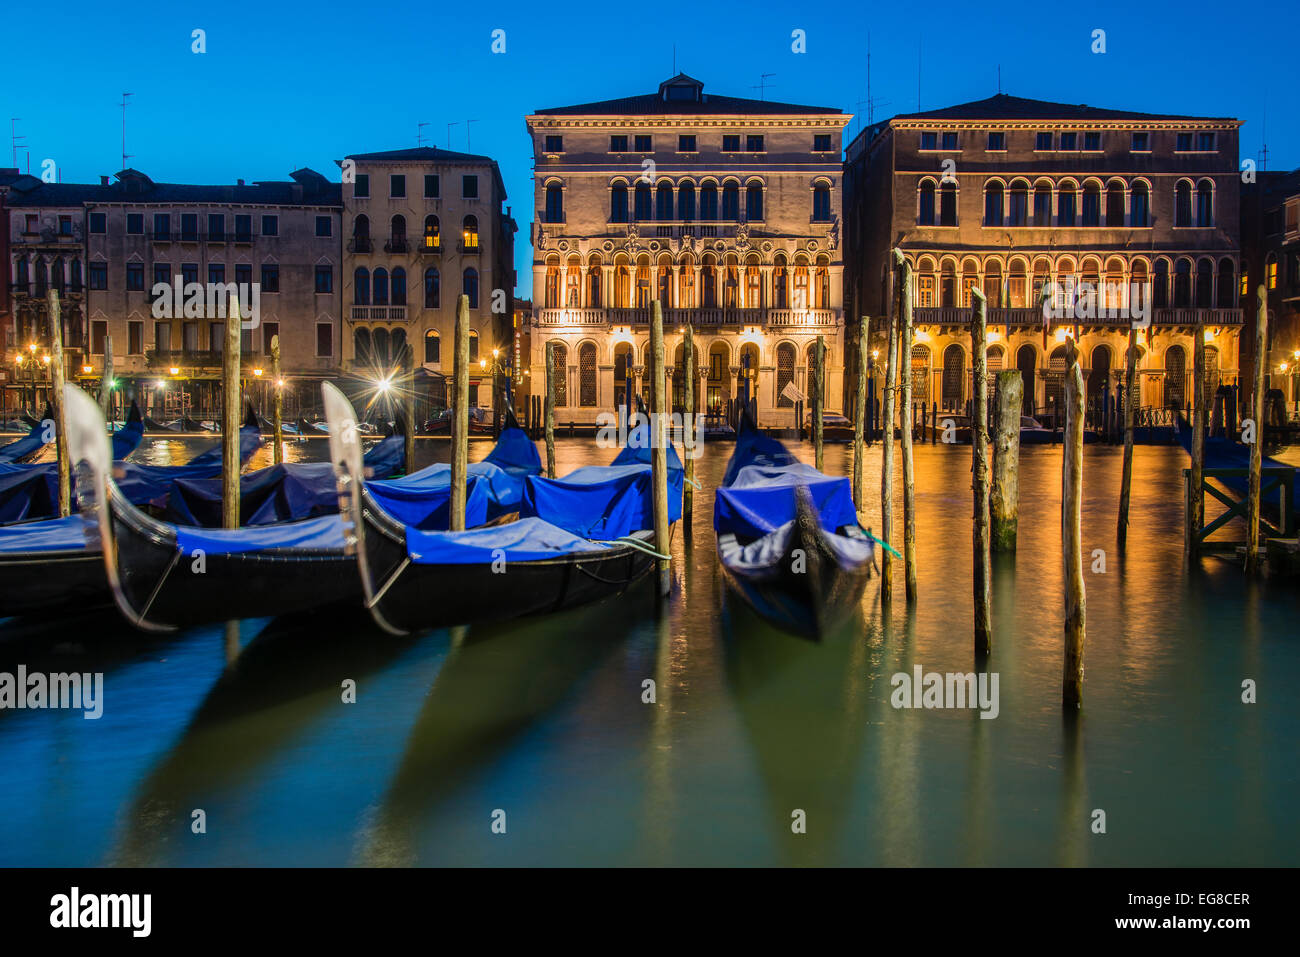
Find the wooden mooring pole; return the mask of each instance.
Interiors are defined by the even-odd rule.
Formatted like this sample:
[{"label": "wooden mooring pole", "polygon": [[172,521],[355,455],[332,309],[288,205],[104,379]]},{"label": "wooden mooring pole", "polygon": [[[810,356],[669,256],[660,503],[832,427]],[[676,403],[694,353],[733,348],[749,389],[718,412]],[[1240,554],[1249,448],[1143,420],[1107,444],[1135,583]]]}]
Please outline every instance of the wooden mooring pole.
[{"label": "wooden mooring pole", "polygon": [[[881,428],[882,432],[882,478],[881,482],[882,526],[881,537],[884,542],[893,544],[893,481],[895,394],[898,373],[897,314],[894,303],[898,290],[894,289],[890,297],[887,320],[886,375],[884,390]],[[893,568],[891,552],[882,549],[881,564],[881,597],[884,602],[892,601]]]},{"label": "wooden mooring pole", "polygon": [[553,342],[547,342],[545,350],[546,371],[545,369],[544,430],[546,456],[547,478],[556,478],[554,437],[555,419],[555,392],[556,388],[554,363],[555,351]]},{"label": "wooden mooring pole", "polygon": [[1136,328],[1130,325],[1127,350],[1123,405],[1124,448],[1117,529],[1117,543],[1120,554],[1124,552],[1126,546],[1131,488],[1134,439],[1134,410],[1133,393],[1136,374],[1137,355]]},{"label": "wooden mooring pole", "polygon": [[913,379],[911,369],[911,357],[913,333],[913,272],[911,263],[896,248],[895,259],[900,271],[901,333],[899,372],[901,379],[901,443],[903,478],[904,562],[905,594],[909,605],[917,600],[915,505],[915,483],[913,459]]},{"label": "wooden mooring pole", "polygon": [[824,465],[824,432],[823,428],[824,398],[824,384],[825,378],[824,367],[825,345],[824,337],[819,335],[815,340],[814,349],[813,391],[812,402],[812,422],[815,468],[820,472]]},{"label": "wooden mooring pole", "polygon": [[283,431],[282,427],[283,407],[283,384],[281,378],[279,334],[272,336],[271,345],[273,400],[273,464],[280,465],[283,461]]},{"label": "wooden mooring pole", "polygon": [[[657,299],[652,302],[652,313],[650,334],[651,354],[651,424],[652,446],[651,453],[655,549],[666,556],[670,548],[667,491],[667,462],[668,428],[662,303]],[[671,568],[669,559],[659,557],[656,561],[658,595],[669,596],[671,589]]]},{"label": "wooden mooring pole", "polygon": [[1205,349],[1202,310],[1196,310],[1196,320],[1193,333],[1193,405],[1191,419],[1192,434],[1191,465],[1185,492],[1185,552],[1189,558],[1194,557],[1199,549],[1199,535],[1204,522],[1204,492],[1203,487],[1205,420],[1204,374],[1205,370]]},{"label": "wooden mooring pole", "polygon": [[50,288],[47,301],[51,335],[51,378],[53,394],[51,404],[55,419],[56,434],[55,439],[58,474],[57,494],[59,515],[64,518],[70,516],[71,498],[71,477],[66,428],[65,404],[63,395],[65,379],[61,309],[58,291]]},{"label": "wooden mooring pole", "polygon": [[1065,593],[1063,692],[1063,705],[1068,708],[1081,708],[1083,688],[1083,662],[1086,626],[1086,598],[1083,574],[1082,533],[1081,527],[1084,412],[1084,387],[1077,349],[1071,339],[1064,392],[1065,426],[1063,435],[1062,518],[1062,541]]},{"label": "wooden mooring pole", "polygon": [[239,476],[241,464],[239,450],[239,433],[241,421],[241,356],[242,324],[238,296],[231,295],[225,325],[225,341],[222,376],[222,483],[223,528],[236,529],[240,524],[240,487]]},{"label": "wooden mooring pole", "polygon": [[1267,302],[1264,284],[1257,286],[1257,301],[1252,379],[1253,386],[1251,408],[1254,430],[1249,459],[1247,537],[1245,561],[1245,570],[1249,575],[1259,572],[1260,518],[1264,405],[1264,373],[1267,315]]},{"label": "wooden mooring pole", "polygon": [[408,342],[405,347],[405,360],[406,381],[401,393],[403,401],[403,417],[405,421],[404,438],[404,471],[408,475],[416,471],[415,461],[416,413],[415,372],[416,367],[414,347]]},{"label": "wooden mooring pole", "polygon": [[991,649],[990,503],[986,393],[987,370],[987,299],[981,288],[971,290],[973,300],[972,321],[973,389],[972,426],[974,514],[973,545],[974,649],[977,656],[987,656]]},{"label": "wooden mooring pole", "polygon": [[996,420],[993,431],[994,452],[992,484],[990,494],[990,548],[992,552],[1007,553],[1016,551],[1018,528],[1018,476],[1019,438],[1024,386],[1022,376],[1018,369],[1001,371],[997,378]]},{"label": "wooden mooring pole", "polygon": [[864,315],[859,318],[858,339],[858,369],[854,416],[853,473],[853,496],[856,509],[861,516],[865,506],[864,467],[864,455],[866,424],[866,393],[868,381],[867,371],[870,360],[870,350],[869,346],[870,324],[869,316]]},{"label": "wooden mooring pole", "polygon": [[453,410],[451,429],[450,511],[448,528],[452,531],[465,530],[467,494],[467,456],[469,421],[469,331],[469,297],[461,294],[458,298],[454,329]]},{"label": "wooden mooring pole", "polygon": [[[111,420],[113,416],[112,403],[112,383],[114,374],[112,344],[112,337],[107,335],[104,339],[104,359],[99,394],[99,403],[106,420]],[[124,411],[124,421],[126,416]]]},{"label": "wooden mooring pole", "polygon": [[696,383],[696,373],[694,357],[693,326],[687,323],[684,333],[684,383],[682,416],[684,471],[683,506],[682,513],[683,530],[686,542],[692,539],[693,482],[695,473],[694,455],[699,451],[699,442],[702,438],[702,432],[695,431],[694,387]]}]

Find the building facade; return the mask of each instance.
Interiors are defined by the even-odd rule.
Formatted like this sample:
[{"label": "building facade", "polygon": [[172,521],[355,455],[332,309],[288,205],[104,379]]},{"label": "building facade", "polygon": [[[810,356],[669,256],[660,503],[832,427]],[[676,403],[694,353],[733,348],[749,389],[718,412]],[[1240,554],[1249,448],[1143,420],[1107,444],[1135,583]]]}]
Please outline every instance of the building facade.
[{"label": "building facade", "polygon": [[842,131],[850,117],[834,109],[710,95],[696,79],[680,74],[649,94],[537,111],[525,119],[534,151],[533,306],[529,379],[533,393],[544,391],[545,346],[554,343],[557,418],[585,425],[627,403],[627,380],[635,392],[647,393],[650,301],[662,302],[674,409],[684,400],[682,333],[688,323],[693,326],[699,382],[693,383],[695,408],[721,416],[746,383],[762,426],[793,426],[795,406],[787,385],[806,395],[809,352],[819,335],[827,341],[828,409],[841,408],[844,349],[840,226]]},{"label": "building facade", "polygon": [[[1296,417],[1300,410],[1300,169],[1289,172],[1258,172],[1255,182],[1243,186],[1242,205],[1243,279],[1241,304],[1249,328],[1257,308],[1257,288],[1261,283],[1265,287],[1267,303],[1266,351],[1264,368],[1266,390],[1275,390],[1289,416]],[[1247,379],[1253,367],[1254,341],[1248,334],[1243,341],[1242,367]]]},{"label": "building facade", "polygon": [[[1137,402],[1145,407],[1184,409],[1191,400],[1192,334],[1203,323],[1210,390],[1237,382],[1242,314],[1237,298],[1240,278],[1238,126],[1235,119],[1152,115],[1028,100],[1001,94],[985,100],[891,119],[865,129],[848,148],[846,163],[849,269],[847,296],[854,314],[888,315],[892,293],[891,251],[898,246],[913,266],[916,341],[910,358],[916,401],[960,412],[973,392],[969,324],[972,288],[982,288],[989,301],[989,373],[1018,367],[1025,380],[1025,413],[1056,419],[1062,395],[1067,337],[1077,335],[1090,402],[1099,406],[1103,391],[1113,395],[1124,371],[1130,310],[1149,296],[1151,325],[1139,334]],[[1045,288],[1055,295],[1054,318],[1045,324],[1042,297]]]},{"label": "building facade", "polygon": [[505,203],[506,193],[497,163],[489,157],[427,147],[350,155],[339,162],[344,171],[344,360],[350,373],[381,383],[399,371],[408,344],[414,352],[418,416],[446,405],[446,381],[452,376],[456,303],[461,294],[469,297],[470,317],[471,406],[493,405],[491,382],[500,381],[513,353],[514,222]]}]

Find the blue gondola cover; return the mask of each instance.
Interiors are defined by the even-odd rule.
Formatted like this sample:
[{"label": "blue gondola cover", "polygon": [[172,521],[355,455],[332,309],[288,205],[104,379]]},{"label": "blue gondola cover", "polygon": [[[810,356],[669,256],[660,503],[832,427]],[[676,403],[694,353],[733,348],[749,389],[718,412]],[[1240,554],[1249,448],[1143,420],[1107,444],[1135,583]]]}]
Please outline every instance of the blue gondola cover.
[{"label": "blue gondola cover", "polygon": [[[484,564],[536,561],[584,552],[598,552],[610,547],[586,539],[533,516],[501,525],[458,532],[434,532],[411,529],[407,530],[407,552],[415,564]],[[508,585],[508,575],[503,581]]]},{"label": "blue gondola cover", "polygon": [[[559,480],[530,475],[527,481],[521,515],[537,517],[585,538],[609,541],[628,535],[635,531],[653,528],[651,469],[648,465],[625,465],[580,467]],[[669,522],[680,520],[684,472],[679,468],[668,470]]]},{"label": "blue gondola cover", "polygon": [[789,465],[748,465],[738,471],[731,485],[717,489],[715,505],[714,526],[718,532],[732,532],[743,538],[764,536],[791,520],[795,513],[795,489],[803,485],[809,489],[823,528],[833,531],[843,526],[857,524],[849,480],[844,477],[831,477],[817,471],[813,466],[797,462]]}]

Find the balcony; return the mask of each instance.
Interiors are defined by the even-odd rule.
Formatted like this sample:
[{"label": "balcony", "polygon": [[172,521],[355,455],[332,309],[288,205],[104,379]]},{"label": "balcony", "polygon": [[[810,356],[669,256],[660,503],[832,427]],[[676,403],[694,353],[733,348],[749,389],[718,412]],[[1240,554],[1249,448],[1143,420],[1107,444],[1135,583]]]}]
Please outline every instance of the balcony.
[{"label": "balcony", "polygon": [[[689,324],[698,329],[756,326],[788,329],[838,326],[842,321],[842,311],[833,309],[705,308],[669,308],[664,311],[664,328],[671,330]],[[650,307],[623,308],[602,307],[598,308],[544,308],[536,311],[537,326],[573,326],[592,327],[647,326],[650,321]]]},{"label": "balcony", "polygon": [[[1205,308],[1182,307],[1152,309],[1152,324],[1160,326],[1191,326],[1197,323],[1199,313],[1201,322],[1208,326],[1240,326],[1243,322],[1243,311],[1239,308]],[[971,307],[918,307],[913,310],[914,325],[967,325],[971,318]],[[990,308],[987,312],[987,324],[992,325],[1039,327],[1043,326],[1043,310],[1037,307],[1018,307],[1014,308]],[[1130,318],[1122,315],[1080,319],[1079,325],[1125,327],[1130,324]],[[1072,317],[1051,320],[1054,325],[1072,325],[1075,321]]]},{"label": "balcony", "polygon": [[233,242],[237,245],[251,245],[253,242],[253,237],[251,233],[237,233],[234,235]]},{"label": "balcony", "polygon": [[169,232],[160,233],[151,231],[148,235],[149,241],[155,244],[170,244],[173,240],[172,234]]},{"label": "balcony", "polygon": [[443,249],[439,241],[431,245],[426,242],[419,247],[419,254],[426,257],[441,256]]},{"label": "balcony", "polygon": [[366,236],[356,236],[348,242],[347,247],[348,252],[365,254],[373,252],[373,242],[371,238]]},{"label": "balcony", "polygon": [[482,247],[476,240],[470,243],[462,241],[459,245],[459,251],[463,254],[480,254]]},{"label": "balcony", "polygon": [[392,254],[406,254],[409,250],[409,246],[407,240],[404,236],[398,236],[392,238],[384,244],[384,252]]},{"label": "balcony", "polygon": [[184,371],[200,369],[221,368],[223,360],[222,350],[155,350],[145,352],[147,364],[150,369],[161,369],[178,368]]},{"label": "balcony", "polygon": [[351,305],[350,310],[350,320],[355,321],[407,321],[407,306],[403,305],[396,306],[390,305]]},{"label": "balcony", "polygon": [[61,232],[54,228],[47,228],[34,232],[24,232],[12,241],[14,246],[50,246],[73,245],[81,243],[83,238],[83,231],[81,226],[73,226],[71,232]]}]

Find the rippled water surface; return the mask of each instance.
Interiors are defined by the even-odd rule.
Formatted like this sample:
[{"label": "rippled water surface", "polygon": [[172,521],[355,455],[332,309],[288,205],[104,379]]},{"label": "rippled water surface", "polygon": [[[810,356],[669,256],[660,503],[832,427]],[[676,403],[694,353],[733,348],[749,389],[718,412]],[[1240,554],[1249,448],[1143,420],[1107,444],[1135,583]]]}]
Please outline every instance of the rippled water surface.
[{"label": "rippled water surface", "polygon": [[[1183,452],[1175,447],[1138,447],[1128,555],[1114,549],[1121,450],[1089,445],[1085,453],[1084,548],[1105,551],[1105,572],[1088,572],[1085,708],[1076,722],[1061,716],[1062,602],[1059,447],[1024,448],[1019,552],[995,565],[993,670],[999,674],[1000,714],[989,721],[968,710],[894,710],[889,701],[894,672],[972,670],[970,448],[926,445],[916,447],[919,601],[910,615],[900,594],[886,614],[873,580],[856,618],[819,645],[770,630],[725,594],[713,554],[712,495],[731,448],[717,443],[700,458],[692,541],[674,536],[674,595],[662,609],[644,587],[606,604],[551,618],[393,639],[337,611],[307,622],[242,621],[232,643],[220,625],[159,639],[132,635],[109,611],[44,622],[0,622],[0,670],[104,671],[105,712],[98,722],[60,711],[0,711],[0,865],[738,864],[1293,865],[1300,863],[1296,688],[1300,680],[1300,601],[1295,583],[1245,581],[1239,567],[1217,558],[1185,568],[1180,528]],[[137,461],[183,463],[209,441],[147,439]],[[557,440],[559,472],[613,458],[586,439]],[[866,516],[879,531],[879,445],[869,451]],[[290,461],[324,458],[322,439],[288,444]],[[446,441],[420,440],[419,464],[447,457]],[[847,472],[848,448],[828,446],[826,471]],[[1257,682],[1258,704],[1241,703],[1243,680]],[[509,576],[486,601],[509,602]],[[344,680],[356,681],[356,703],[341,701]],[[791,833],[794,811],[806,813],[806,834]],[[1105,811],[1106,834],[1091,833],[1095,810]],[[206,834],[191,832],[194,810],[205,812]],[[506,834],[491,831],[495,811],[505,812]],[[654,680],[656,703],[642,703],[646,680]],[[491,447],[475,441],[472,460]]]}]

